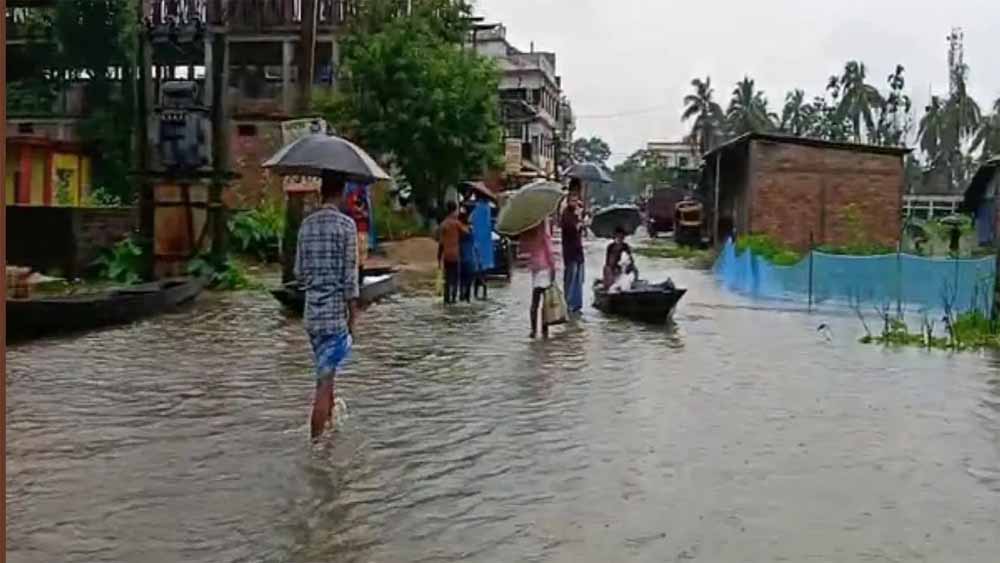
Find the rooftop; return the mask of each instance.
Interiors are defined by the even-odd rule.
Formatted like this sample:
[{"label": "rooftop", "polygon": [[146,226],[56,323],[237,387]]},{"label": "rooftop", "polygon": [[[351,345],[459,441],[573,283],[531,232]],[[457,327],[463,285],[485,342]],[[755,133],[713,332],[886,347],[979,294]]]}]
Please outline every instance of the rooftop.
[{"label": "rooftop", "polygon": [[871,145],[845,142],[835,142],[812,138],[773,133],[747,133],[714,148],[704,156],[706,160],[715,154],[757,140],[774,143],[799,145],[837,150],[843,150],[862,153],[891,155],[896,156],[904,156],[913,150],[909,148]]}]

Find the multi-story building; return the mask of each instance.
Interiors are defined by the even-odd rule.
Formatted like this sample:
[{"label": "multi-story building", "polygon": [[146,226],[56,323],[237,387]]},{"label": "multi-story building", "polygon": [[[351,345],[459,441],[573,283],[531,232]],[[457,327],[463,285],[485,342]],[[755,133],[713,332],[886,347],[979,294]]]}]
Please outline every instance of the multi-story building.
[{"label": "multi-story building", "polygon": [[653,141],[647,142],[647,150],[656,154],[661,158],[668,169],[675,169],[689,171],[695,171],[700,168],[701,160],[697,150],[689,143],[685,142]]},{"label": "multi-story building", "polygon": [[[265,175],[259,164],[284,144],[288,121],[308,115],[308,94],[318,88],[334,88],[338,60],[337,35],[348,16],[349,0],[141,0],[144,16],[153,24],[199,20],[211,31],[226,31],[228,46],[227,104],[231,120],[232,165],[242,176],[226,194],[229,206],[253,205],[266,197],[280,194],[280,181]],[[8,60],[7,183],[8,203],[31,204],[75,204],[85,200],[90,187],[90,155],[97,149],[81,145],[76,125],[89,114],[85,93],[87,81],[76,72],[71,80],[62,80],[58,91],[38,87],[39,69],[32,65],[40,44],[52,38],[32,36],[33,10],[51,10],[59,0],[9,0],[6,16]],[[212,56],[210,45],[204,44],[204,59],[196,62],[178,60],[175,46],[155,38],[151,42],[154,90],[168,80],[193,80],[205,91],[211,88],[204,68]],[[315,9],[316,28],[303,27],[303,10]],[[119,95],[120,85],[114,84],[111,95]],[[311,80],[311,86],[303,89],[302,80]]]},{"label": "multi-story building", "polygon": [[561,79],[556,72],[556,54],[549,52],[535,51],[533,44],[527,53],[512,46],[506,37],[506,29],[503,25],[483,26],[476,33],[472,44],[477,52],[496,61],[502,73],[500,85],[501,115],[507,140],[520,143],[521,153],[522,175],[552,177],[556,172],[561,148],[569,145],[575,127],[569,103],[562,94]]}]

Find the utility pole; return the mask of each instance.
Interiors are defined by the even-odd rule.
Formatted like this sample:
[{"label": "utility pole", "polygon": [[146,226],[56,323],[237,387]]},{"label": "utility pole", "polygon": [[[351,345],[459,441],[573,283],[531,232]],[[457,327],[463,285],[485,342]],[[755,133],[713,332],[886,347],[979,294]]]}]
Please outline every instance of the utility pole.
[{"label": "utility pole", "polygon": [[226,27],[222,25],[212,32],[211,39],[212,50],[211,68],[205,70],[211,73],[211,128],[213,173],[209,193],[209,209],[212,228],[212,245],[211,254],[216,264],[222,264],[226,256],[226,239],[227,233],[225,211],[222,195],[227,183],[227,177],[230,173],[229,168],[229,145],[230,138],[227,93],[229,81],[229,53]]},{"label": "utility pole", "polygon": [[147,282],[154,278],[155,226],[155,205],[153,187],[149,174],[150,157],[149,130],[150,108],[153,102],[153,86],[150,74],[152,67],[152,49],[148,41],[148,30],[145,25],[147,15],[145,10],[146,2],[136,2],[136,17],[138,34],[137,57],[138,69],[135,88],[137,117],[135,146],[139,188],[139,245],[142,250],[140,274]]}]

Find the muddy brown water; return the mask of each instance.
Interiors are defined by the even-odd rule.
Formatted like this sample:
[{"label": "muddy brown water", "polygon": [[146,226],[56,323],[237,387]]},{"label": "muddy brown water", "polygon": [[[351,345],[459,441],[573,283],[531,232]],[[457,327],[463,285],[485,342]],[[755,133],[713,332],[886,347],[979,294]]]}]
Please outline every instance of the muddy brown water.
[{"label": "muddy brown water", "polygon": [[[8,557],[11,562],[189,562],[700,561],[939,561],[992,562],[1000,560],[1000,361],[992,356],[875,348],[856,344],[860,324],[849,316],[776,310],[721,291],[707,274],[678,268],[676,262],[639,259],[646,277],[670,274],[689,290],[670,329],[657,329],[605,318],[590,309],[581,323],[556,330],[548,343],[527,339],[528,280],[519,273],[509,288],[493,289],[490,303],[447,310],[427,298],[399,298],[371,309],[361,324],[354,362],[339,384],[349,411],[334,439],[315,449],[306,438],[311,385],[309,347],[298,321],[286,319],[270,296],[253,292],[208,297],[191,309],[131,326],[18,346],[8,353]],[[601,250],[591,248],[590,274],[596,273]]]}]

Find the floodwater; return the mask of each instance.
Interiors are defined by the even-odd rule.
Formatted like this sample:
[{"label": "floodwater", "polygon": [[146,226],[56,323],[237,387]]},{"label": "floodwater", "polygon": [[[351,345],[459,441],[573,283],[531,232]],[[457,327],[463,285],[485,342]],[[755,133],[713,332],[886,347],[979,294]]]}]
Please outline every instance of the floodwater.
[{"label": "floodwater", "polygon": [[[1000,561],[1000,360],[986,355],[884,349],[856,343],[861,327],[852,317],[770,310],[719,290],[707,274],[639,258],[644,274],[653,279],[667,270],[689,291],[670,330],[606,319],[591,310],[580,324],[557,329],[547,343],[527,339],[528,280],[520,273],[509,288],[493,289],[490,303],[447,310],[428,299],[402,298],[373,307],[360,325],[355,360],[339,384],[349,411],[334,439],[315,449],[308,444],[307,414],[312,384],[308,344],[297,321],[286,319],[268,295],[252,293],[208,297],[192,309],[132,326],[15,347],[8,355],[8,560],[14,562],[187,562],[704,561],[708,562],[897,561]],[[596,273],[600,250],[591,248],[590,273]]]}]

